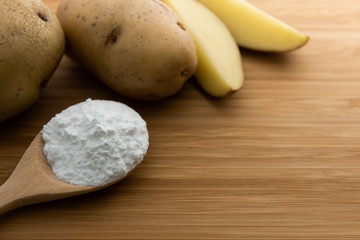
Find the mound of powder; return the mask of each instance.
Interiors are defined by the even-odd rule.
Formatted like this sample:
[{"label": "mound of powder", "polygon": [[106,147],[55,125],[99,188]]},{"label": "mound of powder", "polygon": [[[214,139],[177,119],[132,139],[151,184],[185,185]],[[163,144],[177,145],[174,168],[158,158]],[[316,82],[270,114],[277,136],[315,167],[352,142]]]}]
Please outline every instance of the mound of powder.
[{"label": "mound of powder", "polygon": [[142,160],[147,151],[149,144],[146,123],[137,112],[122,103],[104,100],[93,100],[89,99],[84,102],[72,106],[64,110],[51,119],[43,128],[41,132],[45,145],[43,151],[53,171],[58,178],[66,182],[77,185],[102,186],[122,178],[129,174]]}]

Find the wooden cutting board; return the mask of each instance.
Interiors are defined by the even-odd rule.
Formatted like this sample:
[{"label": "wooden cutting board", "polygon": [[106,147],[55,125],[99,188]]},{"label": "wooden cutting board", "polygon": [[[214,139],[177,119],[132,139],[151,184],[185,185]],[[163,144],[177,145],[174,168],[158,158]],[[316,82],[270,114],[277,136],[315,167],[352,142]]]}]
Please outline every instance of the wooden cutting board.
[{"label": "wooden cutting board", "polygon": [[[267,54],[241,49],[246,80],[244,87],[233,96],[223,99],[213,99],[201,92],[194,80],[189,81],[181,92],[167,100],[147,103],[127,100],[115,93],[75,63],[65,57],[38,102],[25,113],[0,124],[0,185],[6,180],[29,144],[42,127],[52,116],[71,105],[89,98],[98,99],[110,99],[124,102],[139,112],[148,123],[151,146],[143,164],[125,181],[95,193],[21,208],[0,216],[0,240],[22,239],[198,239],[360,239],[360,0],[276,0],[270,1],[248,0],[256,5],[311,36],[310,42],[303,48],[293,52],[282,54]],[[58,0],[46,0],[55,11]]]}]

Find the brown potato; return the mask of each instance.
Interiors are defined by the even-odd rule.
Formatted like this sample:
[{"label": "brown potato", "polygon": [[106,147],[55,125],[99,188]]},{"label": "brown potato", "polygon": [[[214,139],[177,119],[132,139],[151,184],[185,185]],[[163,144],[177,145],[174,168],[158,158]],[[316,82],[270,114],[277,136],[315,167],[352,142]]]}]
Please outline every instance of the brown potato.
[{"label": "brown potato", "polygon": [[179,91],[187,79],[194,74],[197,64],[197,57],[196,48],[190,33],[184,28],[176,14],[159,0],[75,0],[62,0],[57,11],[57,16],[62,24],[66,36],[67,46],[66,53],[72,58],[77,61],[96,76],[109,86],[121,94],[134,99],[153,100],[165,98]]},{"label": "brown potato", "polygon": [[57,67],[64,53],[65,45],[65,40],[62,28],[57,18],[41,0],[5,0],[0,2],[0,107],[0,121],[8,119],[22,112],[27,109],[38,100],[41,92]]}]

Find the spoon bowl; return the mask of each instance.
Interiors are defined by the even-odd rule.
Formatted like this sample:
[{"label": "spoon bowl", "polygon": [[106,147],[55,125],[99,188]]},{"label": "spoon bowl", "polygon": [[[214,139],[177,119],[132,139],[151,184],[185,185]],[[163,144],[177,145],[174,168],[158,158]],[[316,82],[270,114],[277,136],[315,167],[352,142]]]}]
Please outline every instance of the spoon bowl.
[{"label": "spoon bowl", "polygon": [[4,213],[10,210],[23,206],[42,202],[49,201],[82,194],[98,190],[113,184],[123,179],[123,178],[106,185],[97,187],[91,186],[83,186],[71,184],[63,181],[57,178],[47,161],[46,157],[43,152],[44,142],[42,139],[41,133],[38,133],[24,154],[13,172],[4,184],[0,186],[0,214]]}]

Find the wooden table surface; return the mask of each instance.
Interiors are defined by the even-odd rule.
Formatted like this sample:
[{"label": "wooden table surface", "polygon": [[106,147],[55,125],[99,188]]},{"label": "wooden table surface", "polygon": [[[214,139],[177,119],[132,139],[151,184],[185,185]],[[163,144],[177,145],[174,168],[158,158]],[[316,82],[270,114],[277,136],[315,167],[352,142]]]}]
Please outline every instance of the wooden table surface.
[{"label": "wooden table surface", "polygon": [[[110,99],[124,102],[139,112],[147,122],[150,136],[150,148],[144,162],[132,175],[122,182],[100,191],[85,195],[24,207],[0,216],[0,240],[26,239],[189,239],[360,239],[360,0],[275,0],[271,1],[251,0],[249,1],[311,36],[311,40],[304,48],[285,54],[267,54],[241,49],[246,80],[243,88],[233,96],[221,100],[209,98],[200,91],[194,80],[189,81],[181,92],[167,100],[148,103],[128,100],[118,95],[65,56],[40,99],[35,105],[21,115],[0,124],[0,185],[6,180],[31,141],[52,116],[71,105],[89,98],[98,99]],[[54,10],[58,1],[48,0],[47,2]]]}]

